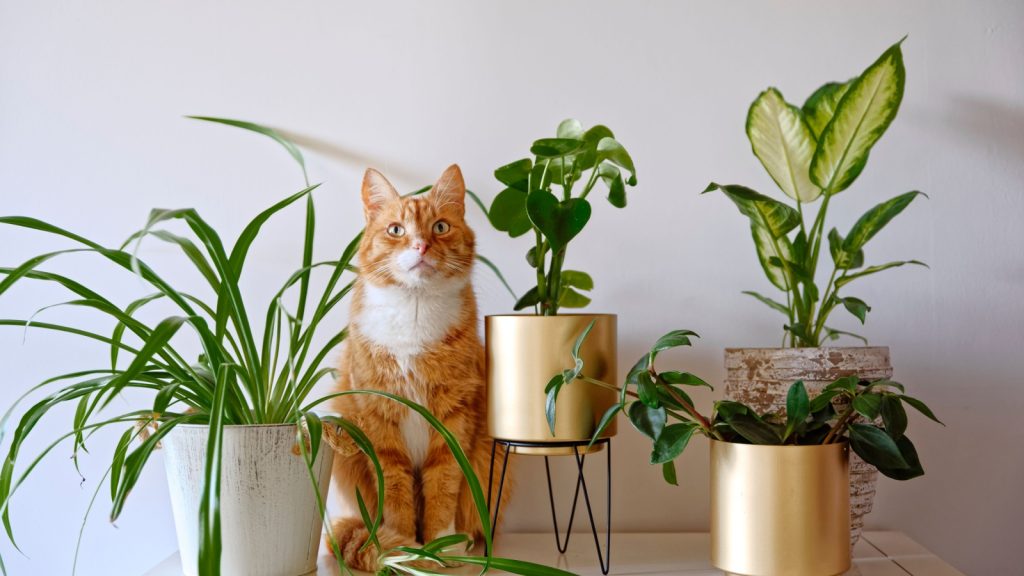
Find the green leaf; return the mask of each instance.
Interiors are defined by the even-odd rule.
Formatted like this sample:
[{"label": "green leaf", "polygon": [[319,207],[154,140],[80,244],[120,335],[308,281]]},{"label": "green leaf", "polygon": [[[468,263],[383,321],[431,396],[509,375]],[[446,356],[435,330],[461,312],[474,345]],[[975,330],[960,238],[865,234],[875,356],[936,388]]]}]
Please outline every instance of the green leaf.
[{"label": "green leaf", "polygon": [[533,168],[532,159],[525,158],[495,169],[494,175],[497,180],[508,187],[517,189],[527,193],[528,190],[528,182]]},{"label": "green leaf", "polygon": [[516,299],[516,295],[512,288],[509,284],[500,270],[492,261],[478,253],[475,256],[476,260],[482,263],[492,271],[492,272],[499,280],[513,298]]},{"label": "green leaf", "polygon": [[663,464],[672,461],[683,452],[693,434],[698,428],[697,424],[693,422],[671,424],[665,427],[654,443],[651,455],[651,464]]},{"label": "green leaf", "polygon": [[652,408],[657,408],[659,405],[659,400],[658,389],[651,374],[645,370],[636,375],[637,392],[641,402]]},{"label": "green leaf", "polygon": [[782,440],[777,431],[771,426],[755,415],[746,413],[735,413],[730,415],[726,420],[727,424],[739,435],[751,443],[761,445],[779,445]]},{"label": "green leaf", "polygon": [[835,286],[837,290],[842,287],[859,278],[892,268],[910,264],[928,267],[925,263],[915,260],[910,260],[906,261],[896,261],[887,263],[882,265],[872,266],[858,272],[854,274],[850,274],[836,279]]},{"label": "green leaf", "polygon": [[600,437],[604,431],[614,420],[623,407],[621,403],[615,403],[605,411],[588,445],[588,448],[594,444]]},{"label": "green leaf", "polygon": [[895,443],[898,448],[903,459],[908,465],[906,468],[888,468],[878,467],[879,471],[886,476],[898,480],[907,480],[924,475],[924,471],[915,447],[908,437],[904,435],[895,440]]},{"label": "green leaf", "polygon": [[[526,576],[575,576],[574,573],[534,563],[518,560],[489,556],[447,556],[443,558],[449,562],[478,565],[497,571]],[[421,574],[426,573],[421,570]]]},{"label": "green leaf", "polygon": [[530,152],[540,158],[555,158],[565,156],[573,153],[577,151],[583,146],[584,142],[580,139],[566,138],[543,138],[535,141],[531,147]]},{"label": "green leaf", "polygon": [[546,396],[545,411],[546,417],[552,436],[555,436],[556,408],[557,397],[561,387],[565,384],[565,380],[562,374],[558,374],[549,381],[545,388]]},{"label": "green leaf", "polygon": [[669,461],[662,464],[662,471],[664,480],[669,484],[676,486],[678,486],[678,483],[675,466],[673,461]]},{"label": "green leaf", "polygon": [[743,291],[742,293],[753,297],[764,304],[788,317],[789,311],[785,305],[773,299],[764,296],[754,291]]},{"label": "green leaf", "polygon": [[805,387],[803,381],[796,381],[790,387],[787,393],[786,409],[787,413],[787,420],[785,432],[782,439],[784,441],[788,439],[807,419],[810,413],[810,401]]},{"label": "green leaf", "polygon": [[890,221],[901,212],[918,196],[928,196],[918,191],[911,191],[881,203],[868,210],[853,226],[849,234],[843,243],[843,249],[847,252],[857,252],[878,232]]},{"label": "green leaf", "polygon": [[584,136],[584,131],[581,123],[575,119],[570,118],[562,121],[557,128],[556,134],[558,138],[565,139],[582,140]]},{"label": "green leaf", "polygon": [[886,433],[895,440],[899,440],[904,434],[907,428],[908,422],[907,415],[902,403],[899,398],[891,394],[883,394],[881,397],[880,413],[884,424]]},{"label": "green leaf", "polygon": [[676,347],[683,346],[692,346],[690,337],[699,337],[699,335],[692,331],[683,329],[678,329],[669,332],[660,337],[650,349],[651,363],[659,352]]},{"label": "green leaf", "polygon": [[560,292],[558,302],[559,308],[583,308],[591,303],[591,299],[570,287],[564,287]]},{"label": "green leaf", "polygon": [[752,224],[765,230],[774,238],[778,238],[788,233],[800,224],[800,215],[794,208],[763,195],[749,188],[738,185],[722,185],[712,182],[702,193],[720,190],[730,198],[741,212],[749,218]]},{"label": "green leaf", "polygon": [[792,262],[792,250],[790,242],[787,237],[783,236],[773,239],[767,229],[752,223],[751,230],[759,260],[766,275],[773,285],[781,290],[788,291],[789,281],[786,271],[782,266],[782,262]]},{"label": "green leaf", "polygon": [[809,408],[811,413],[815,414],[826,408],[831,402],[834,397],[839,394],[839,390],[824,390],[822,393],[811,399]]},{"label": "green leaf", "polygon": [[588,291],[594,288],[593,280],[590,275],[584,272],[572,270],[565,270],[561,272],[561,282],[563,286],[569,286],[583,290]]},{"label": "green leaf", "polygon": [[866,319],[866,315],[872,308],[858,298],[852,297],[839,298],[846,309],[860,320],[863,325]]},{"label": "green leaf", "polygon": [[856,393],[857,387],[860,379],[855,375],[847,376],[838,378],[826,386],[822,391],[845,391],[852,394]]},{"label": "green leaf", "polygon": [[540,298],[538,290],[536,286],[529,289],[514,305],[514,310],[517,311],[525,309],[536,305],[540,302]]},{"label": "green leaf", "polygon": [[198,564],[199,572],[205,576],[219,576],[222,549],[221,532],[221,512],[220,505],[222,452],[224,428],[224,405],[229,382],[229,367],[225,365],[219,370],[214,401],[211,407],[209,429],[204,476],[204,483],[199,510],[199,541]]},{"label": "green leaf", "polygon": [[892,438],[877,427],[867,424],[854,423],[849,426],[849,435],[851,448],[866,462],[878,468],[887,470],[900,469],[905,470],[911,467],[903,457],[899,448]]},{"label": "green leaf", "polygon": [[881,57],[854,81],[839,102],[832,119],[822,131],[810,168],[811,180],[831,195],[847,188],[859,175],[867,161],[871,148],[883,134],[896,115],[904,92],[905,74],[900,42],[884,52]]},{"label": "green leaf", "polygon": [[625,185],[621,172],[617,167],[609,163],[603,163],[598,167],[599,175],[607,187],[609,192],[607,197],[609,202],[614,206],[618,208],[624,208],[627,204]]},{"label": "green leaf", "polygon": [[864,343],[864,345],[868,345],[868,339],[855,333],[831,328],[828,326],[824,326],[826,337],[831,340],[837,340],[843,335],[857,339]]},{"label": "green leaf", "polygon": [[944,425],[934,414],[928,406],[918,399],[905,395],[900,395],[899,398],[904,402],[908,404],[916,410],[937,423]]},{"label": "green leaf", "polygon": [[[580,351],[584,342],[594,326],[596,322],[596,319],[591,321],[575,340],[571,353],[572,358],[578,362],[582,362],[580,355]],[[581,363],[579,367],[583,367]]]},{"label": "green leaf", "polygon": [[691,373],[678,371],[667,371],[661,372],[658,376],[665,384],[679,384],[693,386],[699,386],[706,387],[712,390],[715,389],[704,380]]},{"label": "green leaf", "polygon": [[609,135],[600,139],[597,145],[597,153],[598,163],[604,160],[608,160],[614,164],[629,171],[630,175],[626,182],[631,186],[635,186],[637,182],[636,175],[636,171],[631,157],[622,145],[616,140]]},{"label": "green leaf", "polygon": [[802,108],[803,116],[814,134],[819,136],[831,120],[840,101],[854,80],[850,80],[843,83],[827,83],[815,91],[805,102]]},{"label": "green leaf", "polygon": [[543,235],[556,253],[564,249],[573,238],[580,233],[589,220],[591,213],[591,205],[583,198],[574,198],[561,202],[550,192],[543,190],[535,190],[528,195],[526,202],[527,212],[532,223]]},{"label": "green leaf", "polygon": [[862,393],[855,396],[853,400],[853,408],[860,414],[870,421],[875,420],[879,415],[881,407],[882,395],[873,393]]},{"label": "green leaf", "polygon": [[506,188],[496,196],[488,213],[488,217],[493,227],[500,231],[506,232],[512,237],[519,237],[533,228],[526,209],[527,193],[514,188]]},{"label": "green leaf", "polygon": [[642,402],[635,401],[628,406],[627,415],[630,421],[636,429],[653,440],[657,440],[665,427],[666,419],[666,413],[663,407],[654,408],[647,405]]},{"label": "green leaf", "polygon": [[834,263],[837,270],[845,270],[858,268],[864,265],[864,255],[863,250],[847,251],[844,247],[844,241],[836,228],[832,228],[828,235],[829,249]]},{"label": "green leaf", "polygon": [[770,88],[760,94],[750,106],[746,122],[746,130],[753,152],[782,191],[792,199],[807,203],[816,200],[821,194],[821,189],[812,183],[809,176],[809,169],[816,145],[814,134],[803,118],[799,109],[787,103],[776,88]]}]

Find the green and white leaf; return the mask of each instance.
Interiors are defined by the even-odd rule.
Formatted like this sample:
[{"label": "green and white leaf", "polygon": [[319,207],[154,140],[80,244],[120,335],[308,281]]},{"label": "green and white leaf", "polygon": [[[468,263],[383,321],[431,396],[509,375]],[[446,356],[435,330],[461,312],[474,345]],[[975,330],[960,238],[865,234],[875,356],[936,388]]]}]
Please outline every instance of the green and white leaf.
[{"label": "green and white leaf", "polygon": [[890,221],[901,212],[919,195],[925,195],[920,191],[912,191],[900,195],[877,205],[866,212],[853,226],[849,234],[843,243],[843,249],[848,252],[855,252],[859,250],[878,232]]},{"label": "green and white leaf", "polygon": [[772,263],[773,259],[777,259],[778,263],[784,261],[788,262],[792,260],[792,249],[791,244],[787,237],[772,238],[770,234],[762,227],[752,224],[751,229],[759,260],[769,280],[780,290],[789,290],[789,282],[786,272],[781,266]]},{"label": "green and white leaf", "polygon": [[749,218],[753,224],[762,227],[774,237],[783,236],[795,228],[800,224],[800,217],[798,211],[789,206],[741,185],[722,185],[712,182],[702,193],[720,190],[730,198],[741,212]]},{"label": "green and white leaf", "polygon": [[820,135],[824,129],[831,120],[840,101],[852,83],[854,78],[846,82],[840,83],[833,82],[825,84],[818,89],[807,99],[802,108],[802,112],[805,120],[815,135]]},{"label": "green and white leaf", "polygon": [[822,131],[810,168],[810,179],[829,194],[837,193],[847,188],[856,178],[866,164],[871,148],[883,134],[896,115],[904,92],[905,74],[900,42],[891,47],[859,77],[855,80],[841,99],[831,120]]},{"label": "green and white leaf", "polygon": [[753,152],[782,191],[791,198],[803,202],[812,202],[822,194],[821,189],[810,180],[809,172],[816,145],[815,137],[804,120],[799,109],[787,103],[776,88],[770,88],[760,94],[750,107],[746,123],[746,130]]}]

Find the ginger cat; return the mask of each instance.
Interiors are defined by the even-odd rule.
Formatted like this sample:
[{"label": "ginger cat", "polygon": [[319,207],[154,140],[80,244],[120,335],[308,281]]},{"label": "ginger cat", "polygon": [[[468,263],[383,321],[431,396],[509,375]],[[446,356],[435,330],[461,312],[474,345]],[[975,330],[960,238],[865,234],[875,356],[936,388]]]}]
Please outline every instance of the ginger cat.
[{"label": "ginger cat", "polygon": [[[359,248],[360,273],[352,293],[349,333],[337,384],[338,390],[377,389],[403,396],[426,406],[456,436],[486,490],[492,439],[486,435],[486,400],[484,354],[477,330],[477,305],[471,282],[475,238],[465,221],[465,184],[459,167],[452,164],[428,193],[403,199],[385,177],[373,169],[366,170],[361,190],[367,226]],[[483,530],[468,487],[447,445],[419,415],[386,398],[364,395],[337,397],[333,408],[362,427],[374,445],[385,475],[384,519],[377,534],[384,552],[396,546],[425,542],[453,533],[468,533],[479,542]],[[334,477],[349,510],[357,510],[355,491],[357,486],[372,515],[377,505],[376,476],[369,460],[346,438],[335,458]],[[360,551],[369,536],[360,517],[339,519],[332,527],[347,566],[368,571],[378,570],[378,553],[372,545]]]}]

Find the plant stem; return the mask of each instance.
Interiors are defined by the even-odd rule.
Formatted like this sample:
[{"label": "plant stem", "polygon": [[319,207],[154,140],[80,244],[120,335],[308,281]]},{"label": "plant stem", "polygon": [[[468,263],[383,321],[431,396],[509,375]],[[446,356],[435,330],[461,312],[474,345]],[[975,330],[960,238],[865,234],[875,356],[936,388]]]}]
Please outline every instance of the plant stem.
[{"label": "plant stem", "polygon": [[595,165],[592,170],[591,175],[588,181],[581,194],[580,198],[585,199],[595,185],[597,177],[599,174],[599,165]]},{"label": "plant stem", "polygon": [[[637,399],[640,397],[637,393],[627,390],[623,391],[623,389],[608,383],[581,375],[577,377],[577,379],[603,388],[621,393],[625,392],[626,395]],[[688,418],[687,416],[666,408],[666,413],[682,421],[692,421],[692,418]]]},{"label": "plant stem", "polygon": [[822,444],[829,444],[834,443],[835,439],[841,436],[842,431],[847,427],[850,422],[856,415],[853,405],[853,398],[851,397],[849,406],[827,435],[822,442]]}]

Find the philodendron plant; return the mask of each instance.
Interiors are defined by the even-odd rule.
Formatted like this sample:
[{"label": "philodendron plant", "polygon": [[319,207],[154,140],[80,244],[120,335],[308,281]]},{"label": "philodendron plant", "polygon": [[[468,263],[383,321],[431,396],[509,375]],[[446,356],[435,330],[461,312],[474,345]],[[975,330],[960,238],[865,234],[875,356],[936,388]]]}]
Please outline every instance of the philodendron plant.
[{"label": "philodendron plant", "polygon": [[[230,425],[295,424],[297,445],[316,488],[313,464],[318,450],[324,449],[323,432],[329,425],[350,436],[375,466],[379,495],[384,493],[384,474],[372,444],[358,426],[341,415],[320,415],[313,409],[335,396],[354,394],[378,395],[404,406],[426,420],[452,452],[469,485],[483,527],[486,557],[465,555],[470,539],[465,535],[449,535],[418,548],[382,549],[375,536],[383,517],[383,498],[378,498],[375,510],[361,510],[369,534],[367,546],[375,545],[383,558],[383,574],[424,574],[417,561],[443,568],[455,564],[474,564],[520,574],[564,575],[569,573],[531,563],[491,557],[491,529],[485,496],[469,461],[454,435],[424,407],[405,398],[377,390],[355,390],[315,397],[314,385],[333,374],[333,368],[323,364],[348,335],[343,327],[326,332],[322,324],[353,287],[356,268],[353,264],[361,232],[337,256],[318,262],[314,257],[315,212],[312,195],[317,186],[306,186],[258,214],[230,244],[195,209],[153,210],[144,228],[130,235],[120,247],[109,247],[39,219],[20,216],[0,217],[0,224],[39,232],[71,241],[73,248],[38,255],[15,267],[0,267],[0,295],[21,282],[42,282],[65,288],[73,299],[38,311],[24,319],[0,319],[0,325],[63,333],[107,345],[109,356],[90,368],[50,377],[26,392],[3,416],[0,431],[27,398],[41,393],[21,415],[10,441],[0,474],[0,513],[8,538],[14,542],[9,503],[41,460],[67,442],[75,464],[96,430],[113,427],[123,431],[86,514],[106,481],[111,499],[111,520],[116,520],[161,439],[179,425],[198,424],[210,427],[203,491],[198,519],[200,540],[198,566],[201,576],[219,576],[221,554],[220,483],[224,428]],[[241,279],[252,245],[269,219],[296,202],[306,205],[301,267],[289,276],[257,317],[242,291]],[[117,272],[132,272],[153,292],[123,306],[88,287],[96,271],[74,278],[41,269],[48,261],[69,254],[92,254]],[[181,252],[203,283],[197,292],[185,291],[177,281],[161,275],[136,253],[144,238],[164,242]],[[97,312],[115,323],[111,333],[99,333],[73,325],[36,320],[40,313],[55,306],[72,306]],[[24,454],[39,431],[54,431],[52,425],[39,426],[54,408],[72,405],[75,417],[38,454]],[[258,132],[281,143],[306,173],[303,156],[295,145],[270,128],[236,120],[199,118]],[[168,302],[176,312],[155,324],[139,319],[139,313],[154,302]],[[202,353],[190,360],[174,336],[190,332]],[[128,409],[115,402],[125,390],[148,394],[145,401]],[[326,534],[341,574],[348,573],[332,533]],[[314,270],[328,273],[322,289],[313,287]],[[183,236],[165,227],[179,221],[191,231]],[[318,489],[313,489],[321,515],[327,514]]]},{"label": "philodendron plant", "polygon": [[904,481],[924,474],[914,445],[905,434],[908,422],[905,405],[942,424],[923,402],[906,394],[902,384],[890,380],[864,381],[855,376],[839,378],[828,385],[814,399],[810,398],[802,381],[795,381],[788,390],[785,415],[759,412],[737,401],[716,401],[710,416],[699,413],[683,386],[712,387],[693,373],[676,370],[659,371],[654,365],[659,352],[675,347],[690,346],[697,334],[688,330],[676,330],[663,335],[630,370],[622,387],[587,377],[584,362],[578,352],[589,331],[589,326],[578,338],[572,352],[573,365],[554,377],[548,385],[549,424],[553,425],[556,416],[553,406],[561,387],[576,381],[616,390],[620,400],[604,414],[591,442],[599,438],[603,430],[620,412],[624,412],[634,427],[652,441],[651,464],[661,464],[666,482],[677,485],[674,461],[685,449],[694,433],[719,441],[763,445],[819,445],[848,441],[856,454],[890,478]]},{"label": "philodendron plant", "polygon": [[[739,185],[710,184],[704,192],[721,191],[749,218],[758,258],[770,282],[785,294],[785,303],[752,291],[744,292],[786,316],[784,344],[793,347],[819,347],[824,340],[834,340],[843,335],[864,338],[826,325],[831,312],[841,306],[863,323],[870,306],[862,300],[845,292],[845,287],[863,277],[906,264],[924,265],[916,260],[901,260],[865,267],[864,245],[921,193],[913,190],[881,203],[867,211],[844,236],[834,227],[827,232],[825,222],[831,198],[849,187],[863,170],[872,148],[896,116],[904,92],[905,74],[900,40],[858,76],[844,82],[827,83],[814,92],[800,107],[787,102],[776,88],[765,89],[752,104],[747,115],[746,130],[753,152],[783,193],[795,203],[795,207]],[[833,266],[822,291],[815,280],[822,246],[826,237]],[[821,201],[809,228],[805,222],[805,212],[810,204]]]},{"label": "philodendron plant", "polygon": [[[533,231],[535,243],[526,253],[526,260],[536,272],[536,284],[518,299],[515,310],[531,308],[539,315],[556,315],[560,308],[580,308],[588,305],[591,299],[580,292],[593,289],[593,280],[586,272],[563,269],[568,245],[583,229],[591,217],[591,205],[587,198],[600,179],[608,190],[607,200],[615,207],[622,208],[626,206],[626,186],[636,186],[635,164],[626,150],[615,138],[611,130],[601,124],[585,130],[577,120],[567,119],[559,124],[555,138],[537,139],[529,149],[534,158],[525,158],[498,168],[494,175],[506,188],[496,196],[488,213],[489,220],[495,228],[515,238]],[[622,170],[628,171],[628,177],[624,177]]]}]

